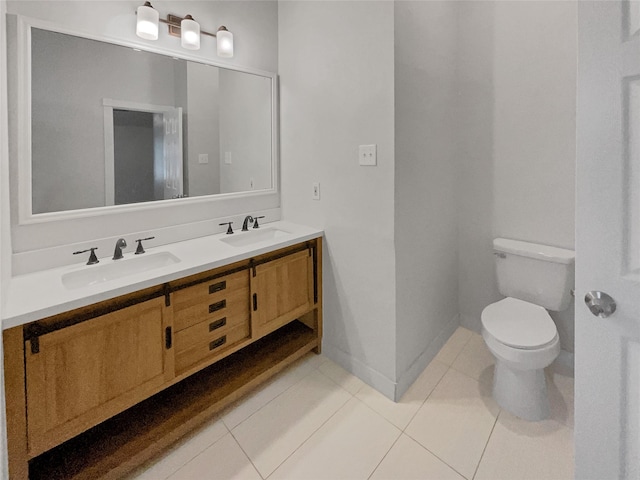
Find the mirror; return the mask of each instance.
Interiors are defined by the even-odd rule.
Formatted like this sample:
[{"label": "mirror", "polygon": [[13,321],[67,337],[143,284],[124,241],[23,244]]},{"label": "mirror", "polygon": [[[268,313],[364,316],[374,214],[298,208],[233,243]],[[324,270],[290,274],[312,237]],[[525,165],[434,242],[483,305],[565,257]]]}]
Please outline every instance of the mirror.
[{"label": "mirror", "polygon": [[26,184],[30,206],[27,216],[32,220],[39,215],[110,206],[138,204],[173,199],[276,190],[275,74],[236,70],[39,28],[32,26],[30,32],[30,111],[30,160],[30,181]]}]

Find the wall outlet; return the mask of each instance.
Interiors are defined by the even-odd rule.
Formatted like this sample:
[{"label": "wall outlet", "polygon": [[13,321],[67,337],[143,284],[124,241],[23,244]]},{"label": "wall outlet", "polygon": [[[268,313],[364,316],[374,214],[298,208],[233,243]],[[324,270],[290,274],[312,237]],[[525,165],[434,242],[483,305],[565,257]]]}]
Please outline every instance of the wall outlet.
[{"label": "wall outlet", "polygon": [[320,200],[320,183],[316,182],[317,183],[313,183],[312,198],[314,200]]},{"label": "wall outlet", "polygon": [[209,158],[208,154],[199,154],[198,159],[198,163],[201,164],[208,164],[209,162]]},{"label": "wall outlet", "polygon": [[373,145],[359,145],[359,165],[364,166],[377,166],[377,147],[374,143]]},{"label": "wall outlet", "polygon": [[224,155],[224,163],[228,165],[232,164],[232,152],[225,152]]}]

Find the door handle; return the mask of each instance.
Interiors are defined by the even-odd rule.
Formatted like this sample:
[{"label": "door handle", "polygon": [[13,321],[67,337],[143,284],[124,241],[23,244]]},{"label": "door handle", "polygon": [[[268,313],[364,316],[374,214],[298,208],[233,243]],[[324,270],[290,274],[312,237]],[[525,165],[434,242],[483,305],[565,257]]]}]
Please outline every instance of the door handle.
[{"label": "door handle", "polygon": [[584,299],[585,303],[593,315],[602,318],[606,318],[612,315],[616,310],[617,306],[615,301],[612,297],[605,293],[600,291],[591,291],[586,294]]}]

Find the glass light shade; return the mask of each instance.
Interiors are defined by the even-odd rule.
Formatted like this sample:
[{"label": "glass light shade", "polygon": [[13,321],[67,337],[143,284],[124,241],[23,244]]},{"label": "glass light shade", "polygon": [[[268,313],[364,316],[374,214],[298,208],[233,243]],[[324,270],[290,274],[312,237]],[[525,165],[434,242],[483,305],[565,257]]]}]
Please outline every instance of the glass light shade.
[{"label": "glass light shade", "polygon": [[148,1],[144,5],[137,8],[137,14],[136,35],[144,39],[151,40],[157,40],[158,38],[159,12],[151,6]]},{"label": "glass light shade", "polygon": [[217,56],[225,58],[232,58],[234,53],[233,48],[233,34],[224,28],[221,27],[216,33],[217,43]]},{"label": "glass light shade", "polygon": [[190,15],[187,15],[181,22],[181,46],[186,49],[192,50],[196,50],[200,49],[200,26],[197,22],[192,19]]}]

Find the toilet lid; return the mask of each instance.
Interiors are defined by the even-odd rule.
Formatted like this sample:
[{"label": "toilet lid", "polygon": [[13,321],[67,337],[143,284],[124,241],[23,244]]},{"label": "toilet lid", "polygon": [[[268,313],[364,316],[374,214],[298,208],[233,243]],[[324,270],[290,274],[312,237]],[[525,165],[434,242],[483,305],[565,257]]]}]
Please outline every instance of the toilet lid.
[{"label": "toilet lid", "polygon": [[533,349],[546,345],[555,339],[557,332],[555,324],[547,312],[543,307],[514,298],[508,297],[500,301],[487,306],[483,311],[481,317],[482,324],[486,331],[501,343],[515,348],[526,349]]}]

